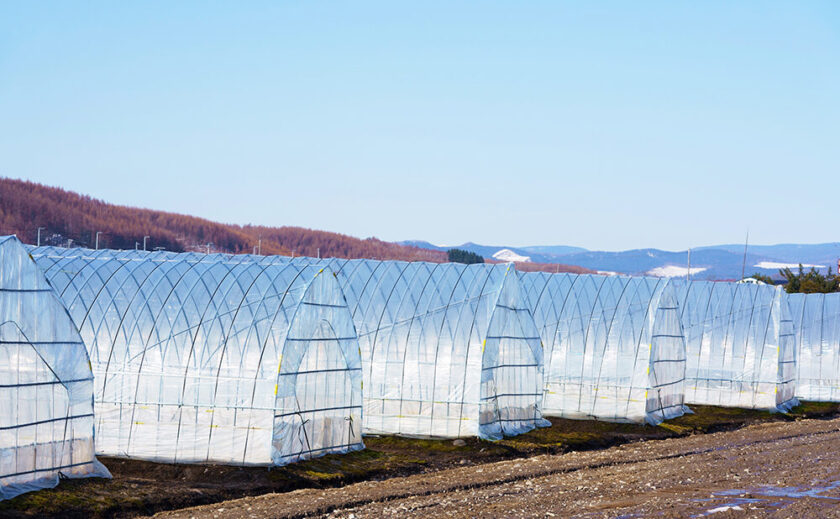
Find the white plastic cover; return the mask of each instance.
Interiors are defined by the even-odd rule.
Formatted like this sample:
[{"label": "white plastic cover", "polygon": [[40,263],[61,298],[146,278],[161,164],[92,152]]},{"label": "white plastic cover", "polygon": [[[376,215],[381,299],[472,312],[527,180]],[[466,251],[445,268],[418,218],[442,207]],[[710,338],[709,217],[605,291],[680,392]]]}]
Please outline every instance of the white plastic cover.
[{"label": "white plastic cover", "polygon": [[213,462],[238,465],[279,465],[328,453],[362,449],[362,380],[358,341],[348,305],[332,272],[314,266],[284,262],[260,265],[243,257],[127,251],[39,248],[31,252],[65,303],[91,354],[96,385],[97,451],[109,455],[178,463]]},{"label": "white plastic cover", "polygon": [[455,437],[478,436],[492,440],[550,424],[542,418],[543,349],[534,322],[524,303],[518,278],[510,265],[474,265],[387,261],[298,258],[294,261],[327,264],[336,272],[353,313],[360,340],[364,370],[365,430],[372,433],[425,437]]},{"label": "white plastic cover", "polygon": [[818,294],[797,294],[787,294],[797,339],[797,369],[796,396],[802,400],[840,402],[840,293]]},{"label": "white plastic cover", "polygon": [[672,282],[678,290],[682,322],[687,344],[686,403],[785,411],[798,404],[795,395],[795,338],[787,300],[779,287],[741,283],[676,280]]},{"label": "white plastic cover", "polygon": [[8,499],[25,492],[57,486],[60,477],[78,478],[95,476],[110,477],[109,471],[94,458],[93,396],[93,377],[85,348],[68,314],[21,243],[13,236],[0,237],[0,500]]},{"label": "white plastic cover", "polygon": [[681,415],[687,410],[684,405],[685,347],[675,295],[666,280],[656,278],[542,273],[519,273],[528,303],[546,347],[547,363],[543,411],[546,416],[655,424]]}]

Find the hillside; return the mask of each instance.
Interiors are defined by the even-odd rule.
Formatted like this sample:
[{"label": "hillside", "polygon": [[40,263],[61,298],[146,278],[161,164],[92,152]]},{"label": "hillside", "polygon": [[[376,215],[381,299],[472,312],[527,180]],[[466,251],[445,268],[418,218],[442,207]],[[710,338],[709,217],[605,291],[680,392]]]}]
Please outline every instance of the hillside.
[{"label": "hillside", "polygon": [[318,255],[329,257],[393,259],[443,262],[447,254],[382,241],[375,238],[361,239],[340,234],[295,227],[266,227],[229,225],[191,216],[152,210],[120,206],[62,189],[14,179],[0,178],[0,234],[15,234],[26,243],[36,243],[38,227],[42,227],[41,243],[67,247],[69,239],[73,246],[95,247],[95,232],[100,231],[100,247],[131,250],[138,242],[142,247],[143,236],[149,236],[148,249],[162,247],[171,251],[205,250],[207,243],[212,243],[212,251],[235,253],[252,252],[261,238],[262,254],[301,255]]},{"label": "hillside", "polygon": [[[336,233],[289,226],[277,227],[224,224],[192,216],[116,205],[63,189],[15,179],[0,178],[0,235],[15,234],[25,243],[35,244],[41,226],[41,244],[94,248],[96,232],[101,232],[99,243],[101,248],[130,249],[142,245],[144,236],[149,236],[146,247],[150,250],[159,247],[173,251],[205,251],[208,242],[214,252],[240,253],[253,252],[260,242],[262,254],[356,258],[440,262],[446,261],[446,252],[388,242],[373,238],[362,239]],[[565,265],[532,263],[522,268],[555,272],[579,272],[587,270]]]}]

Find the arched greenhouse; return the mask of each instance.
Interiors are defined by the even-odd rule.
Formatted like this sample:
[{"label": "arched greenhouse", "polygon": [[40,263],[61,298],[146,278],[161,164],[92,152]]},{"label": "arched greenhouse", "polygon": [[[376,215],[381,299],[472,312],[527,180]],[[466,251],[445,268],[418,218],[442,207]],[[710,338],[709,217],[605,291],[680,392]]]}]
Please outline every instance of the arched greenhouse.
[{"label": "arched greenhouse", "polygon": [[656,424],[684,413],[685,346],[674,292],[666,280],[653,278],[565,274],[519,273],[528,303],[546,348],[546,369],[543,411],[545,415],[569,418]]},{"label": "arched greenhouse", "polygon": [[258,264],[245,257],[154,252],[37,248],[31,252],[66,305],[89,350],[95,377],[95,404],[98,453],[166,462],[211,462],[242,465],[281,465],[310,457],[362,448],[362,379],[358,340],[347,303],[332,272],[315,266],[288,262]]},{"label": "arched greenhouse", "polygon": [[295,262],[314,262],[329,266],[335,270],[353,312],[361,346],[364,371],[365,429],[369,433],[402,435],[416,437],[457,437],[478,436],[492,440],[550,424],[542,418],[543,350],[537,330],[522,297],[520,283],[512,266],[506,265],[409,262],[391,261],[296,258]]},{"label": "arched greenhouse", "polygon": [[797,370],[796,395],[803,400],[840,402],[840,293],[818,294],[796,294],[787,295],[796,334],[797,350]]},{"label": "arched greenhouse", "polygon": [[686,403],[784,411],[798,404],[795,396],[795,340],[793,326],[785,294],[777,287],[744,283],[738,283],[678,280],[672,282],[678,290],[681,316],[687,346]]},{"label": "arched greenhouse", "polygon": [[96,476],[111,477],[107,470],[94,456],[93,396],[93,377],[84,345],[66,310],[17,238],[0,236],[0,500],[11,498],[24,492],[57,486],[60,477],[78,478]]}]

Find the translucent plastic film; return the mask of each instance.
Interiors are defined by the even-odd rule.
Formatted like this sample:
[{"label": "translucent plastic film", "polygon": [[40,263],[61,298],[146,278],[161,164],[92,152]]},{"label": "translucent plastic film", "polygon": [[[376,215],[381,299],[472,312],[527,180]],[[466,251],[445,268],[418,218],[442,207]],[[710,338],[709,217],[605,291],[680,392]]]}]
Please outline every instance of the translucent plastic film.
[{"label": "translucent plastic film", "polygon": [[244,256],[128,252],[41,248],[33,250],[34,257],[67,306],[91,354],[95,379],[95,404],[98,453],[167,462],[210,462],[245,465],[283,464],[313,456],[361,448],[362,383],[358,341],[349,308],[333,273],[310,265],[287,262],[259,264]]},{"label": "translucent plastic film", "polygon": [[774,410],[786,410],[797,404],[795,396],[795,339],[786,297],[780,289],[773,286],[736,283],[697,281],[689,282],[680,280],[672,282],[678,290],[682,323],[687,343],[686,403]]},{"label": "translucent plastic film", "polygon": [[[364,369],[365,430],[372,433],[427,437],[478,436],[495,439],[547,425],[541,414],[543,367],[543,351],[536,328],[523,300],[518,279],[512,268],[506,265],[471,265],[335,259],[320,261],[334,269],[348,299],[359,335]],[[294,261],[319,261],[305,258]]]},{"label": "translucent plastic film", "polygon": [[108,471],[94,458],[93,397],[93,378],[84,345],[66,311],[23,246],[15,237],[0,237],[0,500],[10,498],[24,492],[56,486],[60,476],[73,478],[95,476],[110,477]]},{"label": "translucent plastic film", "polygon": [[797,369],[796,396],[804,400],[840,402],[840,293],[828,294],[787,294],[795,329],[797,346]]},{"label": "translucent plastic film", "polygon": [[654,424],[684,414],[683,402],[685,365],[685,347],[675,295],[665,279],[566,274],[520,273],[527,300],[546,348],[547,362],[543,411],[547,416]]}]

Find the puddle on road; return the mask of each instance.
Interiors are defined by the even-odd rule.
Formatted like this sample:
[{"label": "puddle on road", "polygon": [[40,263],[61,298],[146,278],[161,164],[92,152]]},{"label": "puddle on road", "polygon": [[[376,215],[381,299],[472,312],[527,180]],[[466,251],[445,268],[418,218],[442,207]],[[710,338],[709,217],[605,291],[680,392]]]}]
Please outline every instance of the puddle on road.
[{"label": "puddle on road", "polygon": [[840,480],[819,486],[807,487],[781,487],[767,486],[753,487],[746,489],[732,489],[714,492],[711,499],[696,499],[700,502],[709,502],[719,498],[734,497],[723,503],[717,503],[713,508],[693,517],[701,517],[732,510],[738,511],[747,509],[751,505],[758,505],[762,507],[780,509],[786,507],[797,499],[808,498],[840,502],[840,496],[821,495],[826,492],[840,489]]}]

